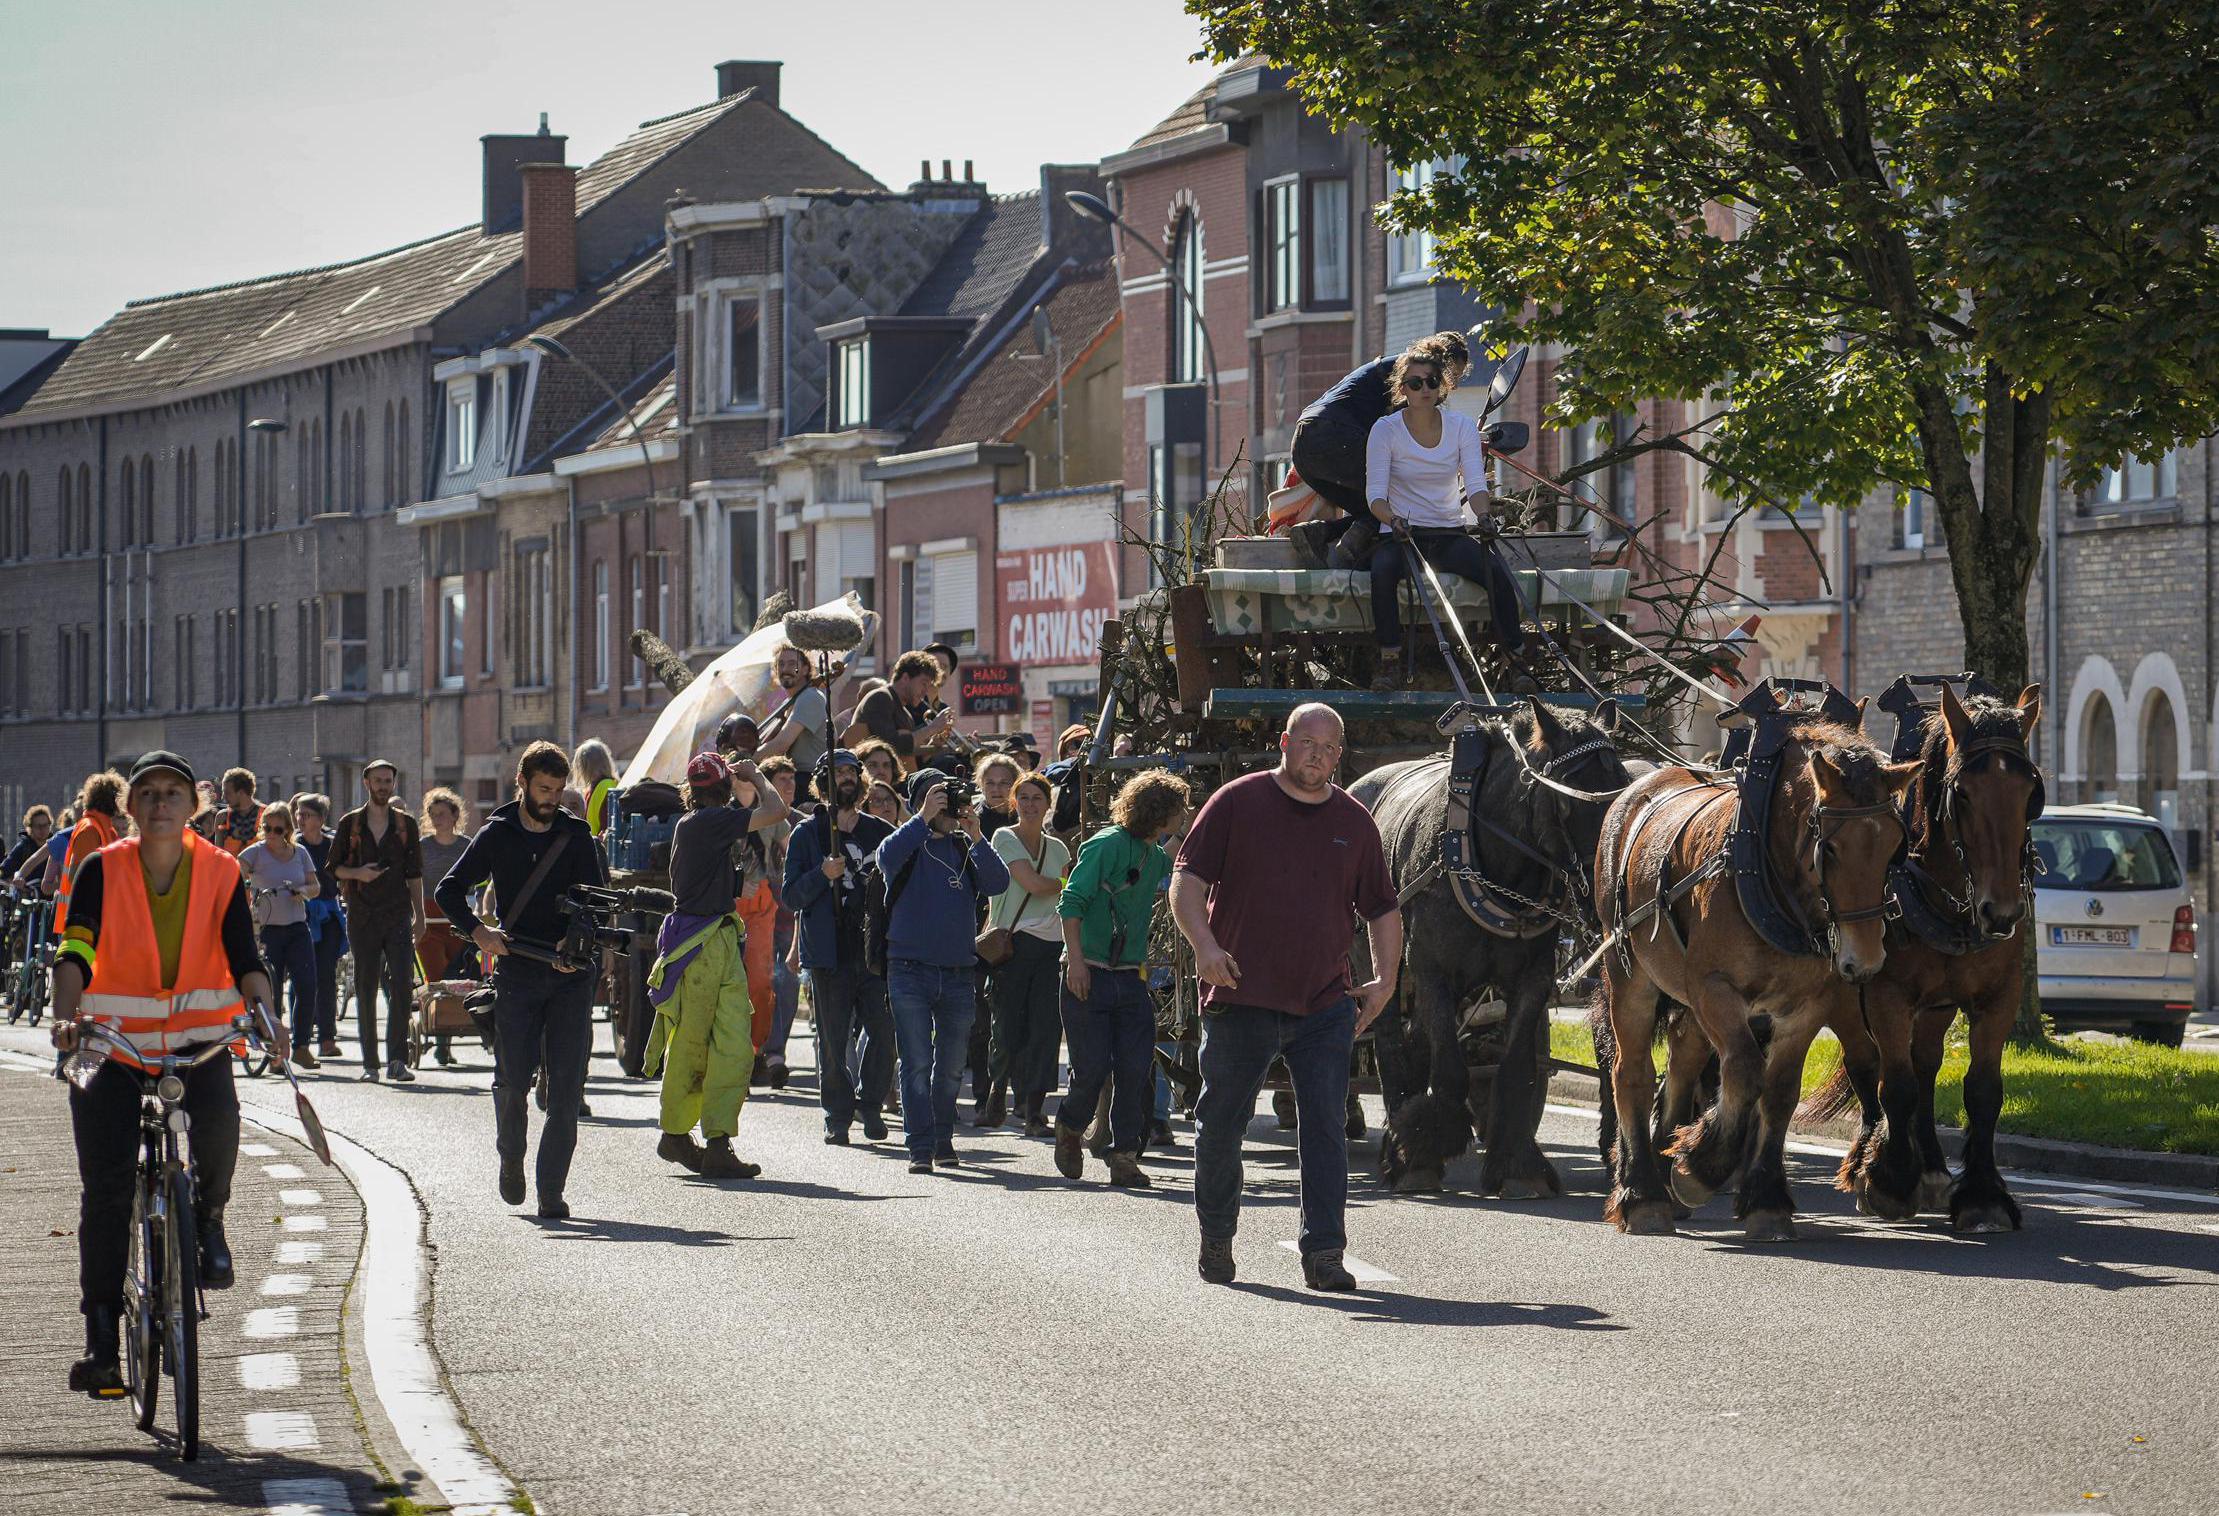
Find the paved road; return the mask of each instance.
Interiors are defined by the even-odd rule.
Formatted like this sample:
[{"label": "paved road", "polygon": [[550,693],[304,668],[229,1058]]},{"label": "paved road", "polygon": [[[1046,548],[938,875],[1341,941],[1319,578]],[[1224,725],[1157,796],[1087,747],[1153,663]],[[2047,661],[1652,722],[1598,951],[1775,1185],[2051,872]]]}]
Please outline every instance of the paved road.
[{"label": "paved road", "polygon": [[965,1142],[972,1163],[952,1176],[910,1177],[897,1147],[826,1149],[806,1090],[750,1101],[740,1147],[766,1167],[760,1182],[721,1188],[655,1163],[652,1095],[598,1061],[568,1225],[545,1227],[497,1202],[483,1057],[401,1090],[320,1078],[314,1091],[328,1122],[407,1170],[428,1206],[436,1263],[435,1341],[470,1423],[542,1510],[560,1513],[995,1511],[1022,1506],[1227,1512],[1310,1510],[1992,1512],[2209,1510],[2219,1482],[2219,1316],[2196,1290],[2219,1282],[2219,1204],[2022,1183],[2028,1231],[1978,1242],[1862,1220],[1822,1182],[1826,1159],[1798,1161],[1804,1240],[1752,1251],[1717,1202],[1675,1239],[1625,1239],[1600,1223],[1591,1122],[1559,1112],[1543,1132],[1574,1193],[1558,1202],[1507,1207],[1456,1196],[1398,1200],[1359,1180],[1351,1224],[1354,1252],[1390,1278],[1353,1298],[1316,1297],[1298,1286],[1292,1153],[1266,1117],[1253,1130],[1238,1287],[1214,1289],[1195,1278],[1187,1146],[1150,1164],[1160,1187],[1142,1195],[1062,1182],[1044,1145],[1001,1132]]}]

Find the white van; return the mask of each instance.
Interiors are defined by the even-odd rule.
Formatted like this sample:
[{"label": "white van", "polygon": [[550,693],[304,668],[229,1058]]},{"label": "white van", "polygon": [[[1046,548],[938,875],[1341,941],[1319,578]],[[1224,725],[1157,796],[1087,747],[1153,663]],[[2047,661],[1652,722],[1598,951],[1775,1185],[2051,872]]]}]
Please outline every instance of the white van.
[{"label": "white van", "polygon": [[2179,1046],[2195,1002],[2197,937],[2193,902],[2163,825],[2139,809],[2113,804],[2050,807],[2033,825],[2033,842],[2046,870],[2036,878],[2039,990],[2043,1009],[2060,1032],[2088,1029],[2125,1033],[2139,1039]]}]

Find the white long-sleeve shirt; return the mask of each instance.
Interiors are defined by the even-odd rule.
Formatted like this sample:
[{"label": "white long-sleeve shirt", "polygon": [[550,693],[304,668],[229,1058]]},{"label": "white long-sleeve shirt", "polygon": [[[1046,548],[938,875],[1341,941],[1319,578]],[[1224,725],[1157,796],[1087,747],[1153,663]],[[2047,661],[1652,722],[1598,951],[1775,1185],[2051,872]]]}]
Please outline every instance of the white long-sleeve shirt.
[{"label": "white long-sleeve shirt", "polygon": [[1367,442],[1366,501],[1386,500],[1392,512],[1416,527],[1455,527],[1465,522],[1465,497],[1488,490],[1481,437],[1476,423],[1467,415],[1443,410],[1441,442],[1433,448],[1422,447],[1408,430],[1405,411],[1393,412],[1373,424]]}]

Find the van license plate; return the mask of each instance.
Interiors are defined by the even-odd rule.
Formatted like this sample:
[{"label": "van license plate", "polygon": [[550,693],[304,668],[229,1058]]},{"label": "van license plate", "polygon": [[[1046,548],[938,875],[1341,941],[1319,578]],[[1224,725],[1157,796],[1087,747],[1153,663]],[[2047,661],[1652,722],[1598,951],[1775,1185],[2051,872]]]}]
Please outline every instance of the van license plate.
[{"label": "van license plate", "polygon": [[2052,940],[2054,945],[2094,945],[2132,947],[2134,934],[2133,928],[2067,926],[2052,927]]}]

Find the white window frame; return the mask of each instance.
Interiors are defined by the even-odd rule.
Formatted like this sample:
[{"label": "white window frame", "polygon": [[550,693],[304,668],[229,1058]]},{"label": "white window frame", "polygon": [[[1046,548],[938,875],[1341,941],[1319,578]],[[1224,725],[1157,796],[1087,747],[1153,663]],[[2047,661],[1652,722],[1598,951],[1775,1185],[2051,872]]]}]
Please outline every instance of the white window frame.
[{"label": "white window frame", "polygon": [[2110,509],[2134,509],[2169,503],[2177,497],[2178,485],[2177,452],[2169,449],[2152,459],[2129,455],[2115,465],[2105,469],[2093,498],[2098,507]]},{"label": "white window frame", "polygon": [[1185,239],[1176,238],[1169,251],[1173,267],[1169,295],[1172,329],[1170,383],[1201,383],[1207,368],[1204,328],[1208,311],[1206,235],[1200,211],[1191,207],[1185,211]]},{"label": "white window frame", "polygon": [[1931,502],[1927,492],[1915,487],[1905,488],[1903,501],[1900,508],[1902,522],[1901,547],[1906,550],[1918,550],[1926,547],[1926,518]]},{"label": "white window frame", "polygon": [[594,643],[591,691],[606,692],[609,687],[610,594],[608,560],[602,557],[593,564],[594,609],[593,614]]},{"label": "white window frame", "polygon": [[485,579],[481,608],[481,654],[478,673],[489,678],[493,673],[496,644],[496,580],[494,575],[488,574]]},{"label": "white window frame", "polygon": [[[728,413],[748,413],[760,411],[764,405],[763,389],[766,364],[766,303],[761,290],[727,291],[718,302],[719,342],[722,349],[720,396],[722,410]],[[733,341],[732,322],[735,309],[743,303],[755,306],[754,340],[756,353],[755,392],[752,398],[739,397],[734,391],[737,344]]]},{"label": "white window frame", "polygon": [[437,629],[439,651],[437,673],[441,689],[461,689],[465,683],[468,600],[464,576],[443,576],[438,582],[439,605]]},{"label": "white window frame", "polygon": [[[629,630],[636,631],[643,627],[646,604],[645,553],[635,552],[629,556],[627,584],[629,599]],[[647,669],[644,661],[634,651],[625,661],[625,688],[630,689],[645,689]]]},{"label": "white window frame", "polygon": [[871,357],[869,337],[860,336],[843,339],[835,345],[834,359],[838,377],[836,388],[838,411],[832,422],[833,431],[868,426],[870,418]]},{"label": "white window frame", "polygon": [[[1413,232],[1390,232],[1387,238],[1388,282],[1390,288],[1421,284],[1433,278],[1438,239],[1429,229]],[[1415,191],[1427,188],[1439,174],[1454,172],[1452,159],[1432,159],[1413,166],[1392,169],[1390,189],[1395,192]]]},{"label": "white window frame", "polygon": [[[748,636],[762,600],[762,575],[763,557],[760,537],[762,508],[750,501],[727,503],[721,513],[724,532],[723,553],[724,569],[725,635],[735,637]],[[752,583],[742,586],[738,579],[739,567],[732,549],[743,537],[747,540],[755,570]],[[738,592],[744,589],[747,604],[741,605]]]},{"label": "white window frame", "polygon": [[[1353,265],[1349,210],[1350,181],[1344,176],[1330,175],[1308,178],[1303,187],[1305,224],[1304,255],[1305,298],[1310,304],[1327,308],[1347,307],[1351,302]],[[1337,287],[1328,292],[1319,276],[1325,269],[1320,253],[1337,246]],[[1337,190],[1338,207],[1320,207],[1319,200],[1332,197]]]},{"label": "white window frame", "polygon": [[1263,305],[1265,313],[1297,309],[1304,303],[1303,185],[1300,175],[1289,175],[1264,182]]},{"label": "white window frame", "polygon": [[[516,680],[519,688],[540,689],[550,687],[552,674],[552,616],[550,553],[546,547],[534,547],[518,553],[517,608],[519,615],[519,645],[516,651]],[[489,614],[488,625],[489,635],[493,621]]]},{"label": "white window frame", "polygon": [[[690,311],[695,342],[690,407],[693,416],[765,415],[770,411],[769,388],[775,356],[770,344],[769,328],[777,279],[725,278],[702,282],[694,291]],[[757,396],[752,402],[736,402],[732,397],[731,306],[741,300],[756,304]]]},{"label": "white window frame", "polygon": [[508,411],[510,395],[510,370],[504,365],[493,370],[491,388],[491,411],[488,444],[489,449],[497,458],[505,455]]},{"label": "white window frame", "polygon": [[477,425],[476,409],[477,401],[476,380],[473,375],[449,382],[447,393],[447,416],[449,437],[448,473],[462,473],[473,467],[475,460]]}]

